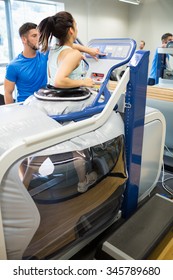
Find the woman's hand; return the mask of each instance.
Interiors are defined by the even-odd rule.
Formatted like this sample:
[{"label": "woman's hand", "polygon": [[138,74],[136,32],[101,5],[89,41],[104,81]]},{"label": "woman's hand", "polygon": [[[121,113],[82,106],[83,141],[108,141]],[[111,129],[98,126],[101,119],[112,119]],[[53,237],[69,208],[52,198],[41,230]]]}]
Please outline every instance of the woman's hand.
[{"label": "woman's hand", "polygon": [[[88,54],[96,60],[98,60],[98,56],[103,56],[107,55],[105,53],[101,53],[99,49],[100,48],[97,48],[89,47],[78,44],[73,44],[73,49],[79,50],[81,52],[86,53]],[[85,55],[83,55],[83,59],[85,59]]]},{"label": "woman's hand", "polygon": [[95,83],[91,78],[85,78],[83,81],[83,86],[90,87],[94,87]]},{"label": "woman's hand", "polygon": [[103,56],[107,55],[105,53],[101,53],[99,49],[99,48],[88,47],[88,49],[87,53],[91,56],[96,60],[98,60],[98,55]]}]

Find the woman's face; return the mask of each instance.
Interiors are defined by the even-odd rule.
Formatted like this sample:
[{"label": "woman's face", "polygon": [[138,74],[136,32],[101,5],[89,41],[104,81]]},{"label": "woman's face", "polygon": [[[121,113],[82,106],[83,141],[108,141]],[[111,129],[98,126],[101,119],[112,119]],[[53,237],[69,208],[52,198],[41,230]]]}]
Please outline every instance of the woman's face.
[{"label": "woman's face", "polygon": [[73,27],[74,35],[73,33],[74,37],[74,41],[77,37],[78,30],[77,27],[77,22],[76,24],[75,19],[73,23]]}]

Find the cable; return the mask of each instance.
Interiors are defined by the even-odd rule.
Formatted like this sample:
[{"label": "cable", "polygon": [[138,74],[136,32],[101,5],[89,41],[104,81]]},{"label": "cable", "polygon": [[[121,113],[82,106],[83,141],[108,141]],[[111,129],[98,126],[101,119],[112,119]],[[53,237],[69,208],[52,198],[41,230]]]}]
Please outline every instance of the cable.
[{"label": "cable", "polygon": [[168,147],[166,146],[168,145],[164,145],[165,149],[169,152],[172,157],[173,155],[173,151],[172,153]]},{"label": "cable", "polygon": [[[165,182],[169,180],[173,179],[173,176],[171,176],[169,177],[164,179],[164,183]],[[170,175],[170,174],[165,172],[164,176],[165,178],[165,175]],[[159,180],[158,183],[162,183],[162,180]],[[163,175],[162,174],[162,176],[163,176]]]},{"label": "cable", "polygon": [[170,177],[166,178],[165,177],[164,182],[165,182],[169,180],[173,179],[173,176]]},{"label": "cable", "polygon": [[173,199],[173,193],[171,189],[170,187],[169,189],[169,186],[163,183],[162,188],[163,186],[163,189],[171,195],[170,199]]},{"label": "cable", "polygon": [[168,178],[164,179],[165,176],[164,163],[163,161],[162,168],[162,176],[161,181],[163,189],[171,195],[171,197],[169,198],[173,199],[173,191],[169,186],[165,184],[165,181],[167,181],[173,178],[173,176],[172,176]]}]

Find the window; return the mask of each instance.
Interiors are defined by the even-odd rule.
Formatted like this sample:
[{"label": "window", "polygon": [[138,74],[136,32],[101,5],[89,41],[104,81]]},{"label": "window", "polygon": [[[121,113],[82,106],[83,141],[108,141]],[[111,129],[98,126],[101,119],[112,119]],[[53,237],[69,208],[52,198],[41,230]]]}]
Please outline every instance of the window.
[{"label": "window", "polygon": [[13,23],[14,41],[14,51],[15,57],[22,49],[22,44],[18,34],[18,30],[21,25],[26,22],[33,22],[37,24],[44,18],[53,15],[57,12],[63,10],[64,10],[64,5],[65,4],[56,2],[48,1],[25,1],[17,0],[12,2],[12,19]]},{"label": "window", "polygon": [[0,29],[0,86],[3,82],[5,71],[5,66],[9,59],[8,52],[7,34],[6,20],[5,9],[5,3],[4,1],[0,1],[0,16],[1,20]]},{"label": "window", "polygon": [[64,3],[60,3],[55,1],[35,0],[14,0],[10,2],[10,0],[0,0],[0,16],[1,20],[0,31],[0,85],[2,85],[4,79],[5,73],[5,68],[7,63],[19,53],[22,49],[22,44],[18,32],[19,27],[24,23],[28,21],[33,22],[37,24],[44,18],[52,15],[59,11],[64,10]]}]

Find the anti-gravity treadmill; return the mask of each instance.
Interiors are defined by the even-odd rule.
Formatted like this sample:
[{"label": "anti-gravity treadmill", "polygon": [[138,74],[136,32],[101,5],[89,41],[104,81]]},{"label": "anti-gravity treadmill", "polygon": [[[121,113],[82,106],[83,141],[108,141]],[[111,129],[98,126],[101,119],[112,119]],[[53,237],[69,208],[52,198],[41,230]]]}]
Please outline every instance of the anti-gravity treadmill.
[{"label": "anti-gravity treadmill", "polygon": [[[1,106],[0,149],[0,199],[1,213],[0,218],[1,248],[0,259],[68,259],[122,216],[127,218],[136,210],[138,203],[149,195],[155,186],[159,176],[162,162],[165,132],[165,121],[163,116],[158,110],[145,107],[148,64],[149,51],[135,51],[136,43],[130,39],[94,39],[88,45],[92,47],[99,47],[100,51],[107,55],[100,56],[98,61],[93,60],[88,54],[86,58],[89,67],[86,75],[93,78],[99,86],[98,90],[92,91],[87,95],[85,90],[85,97],[78,100],[68,100],[69,95],[67,92],[67,100],[60,100],[60,96],[50,92],[50,87],[42,90],[46,92],[43,98],[38,91],[29,101],[24,104],[7,105]],[[75,165],[81,157],[85,163],[86,173],[96,172],[97,178],[84,194],[77,191],[78,177]],[[112,71],[126,64],[126,71],[114,90],[110,91],[108,85]]]}]

